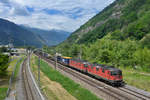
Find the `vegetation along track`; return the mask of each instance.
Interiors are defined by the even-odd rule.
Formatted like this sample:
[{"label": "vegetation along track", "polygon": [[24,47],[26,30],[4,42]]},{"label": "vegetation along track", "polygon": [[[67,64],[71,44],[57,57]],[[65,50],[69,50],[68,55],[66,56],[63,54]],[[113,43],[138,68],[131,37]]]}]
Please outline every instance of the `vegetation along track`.
[{"label": "vegetation along track", "polygon": [[[79,79],[96,88],[100,91],[102,91],[109,95],[110,96],[116,99],[127,100],[150,100],[150,96],[143,94],[145,93],[140,93],[135,90],[125,87],[127,86],[121,87],[113,87],[106,84],[102,82],[95,80],[93,80],[89,77],[84,77],[86,76],[73,70],[60,64],[57,65],[59,65],[58,68],[66,72]],[[45,59],[48,63],[49,62],[54,65],[55,65],[55,62],[49,59],[47,59],[43,57],[41,58]]]}]

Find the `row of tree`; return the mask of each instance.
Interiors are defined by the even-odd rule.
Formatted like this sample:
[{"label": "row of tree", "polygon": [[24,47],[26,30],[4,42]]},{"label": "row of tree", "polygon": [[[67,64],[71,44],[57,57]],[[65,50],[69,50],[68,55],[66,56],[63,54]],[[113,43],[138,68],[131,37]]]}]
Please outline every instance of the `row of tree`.
[{"label": "row of tree", "polygon": [[[150,70],[150,42],[149,44],[150,38],[150,34],[148,34],[139,41],[137,40],[133,40],[129,38],[126,38],[128,39],[122,41],[120,38],[121,36],[116,34],[119,34],[117,30],[115,33],[111,33],[105,36],[104,38],[100,39],[93,43],[87,44],[81,44],[83,45],[75,44],[71,45],[67,44],[60,45],[56,47],[48,49],[45,48],[46,51],[47,49],[49,53],[52,54],[56,52],[58,52],[65,56],[70,56],[74,58],[79,58],[81,55],[82,59],[83,59],[88,61],[92,63],[97,63],[104,64],[113,65],[117,67],[128,67],[140,69],[145,69],[148,71],[149,68]],[[53,50],[54,49],[56,50]]]},{"label": "row of tree", "polygon": [[0,49],[0,74],[4,74],[6,70],[8,68],[9,62],[8,64],[9,60],[9,56],[7,55],[5,55],[2,53],[7,51],[7,49],[3,47],[1,48]]}]

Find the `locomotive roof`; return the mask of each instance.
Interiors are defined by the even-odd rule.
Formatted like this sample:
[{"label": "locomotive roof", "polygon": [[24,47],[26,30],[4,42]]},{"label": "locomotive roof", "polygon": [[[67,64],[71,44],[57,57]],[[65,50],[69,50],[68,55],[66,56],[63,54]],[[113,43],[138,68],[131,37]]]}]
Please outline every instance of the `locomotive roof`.
[{"label": "locomotive roof", "polygon": [[92,65],[94,66],[108,70],[113,71],[119,71],[120,69],[113,67],[115,66],[110,66],[102,64],[96,64]]},{"label": "locomotive roof", "polygon": [[68,57],[62,56],[62,58],[69,59],[73,58],[72,57]]},{"label": "locomotive roof", "polygon": [[102,68],[106,70],[115,71],[122,71],[120,69],[113,67],[115,66],[110,66],[102,64],[98,64],[96,63],[92,64],[86,61],[87,60],[75,59],[71,59],[78,62],[80,62],[85,63],[93,66],[94,67]]},{"label": "locomotive roof", "polygon": [[71,59],[78,62],[89,63],[88,61],[79,59]]},{"label": "locomotive roof", "polygon": [[110,71],[122,71],[120,69],[116,68],[109,68]]}]

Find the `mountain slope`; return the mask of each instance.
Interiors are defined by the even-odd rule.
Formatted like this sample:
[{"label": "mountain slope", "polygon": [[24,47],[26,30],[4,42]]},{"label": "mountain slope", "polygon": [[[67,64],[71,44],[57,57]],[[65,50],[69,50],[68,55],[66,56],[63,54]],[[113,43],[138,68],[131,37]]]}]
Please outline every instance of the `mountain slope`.
[{"label": "mountain slope", "polygon": [[[117,34],[119,29],[119,34],[123,36],[122,38],[124,39],[130,37],[139,40],[146,34],[150,32],[150,29],[148,28],[150,21],[149,19],[150,15],[150,1],[148,0],[116,0],[116,1],[106,8],[101,12],[88,21],[87,23],[83,25],[77,30],[73,33],[71,35],[65,42],[66,43],[86,43],[93,42],[104,37],[106,34],[115,32]],[[144,27],[143,25],[144,23]],[[143,31],[142,29],[143,27]]]},{"label": "mountain slope", "polygon": [[25,45],[23,44],[32,46],[41,47],[44,43],[44,42],[40,37],[33,33],[11,22],[0,18],[0,43],[3,44],[8,44],[10,40],[11,41],[12,41],[15,46],[22,46]]},{"label": "mountain slope", "polygon": [[38,35],[43,38],[47,45],[50,46],[56,45],[65,40],[66,38],[67,40],[67,38],[70,34],[71,33],[61,30],[45,30],[34,28],[27,27],[25,26],[21,26],[28,30]]},{"label": "mountain slope", "polygon": [[150,0],[116,0],[115,2],[106,8],[101,12],[91,19],[85,24],[78,29],[78,30],[71,34],[69,38],[59,45],[49,49],[56,49],[51,51],[50,53],[56,53],[53,51],[56,51],[60,53],[65,56],[69,56],[75,58],[79,58],[79,56],[83,59],[93,63],[94,62],[96,62],[102,64],[108,64],[118,66],[129,67],[129,66],[134,69],[136,65],[139,69],[149,69],[150,63],[150,55],[148,55],[150,52]]}]

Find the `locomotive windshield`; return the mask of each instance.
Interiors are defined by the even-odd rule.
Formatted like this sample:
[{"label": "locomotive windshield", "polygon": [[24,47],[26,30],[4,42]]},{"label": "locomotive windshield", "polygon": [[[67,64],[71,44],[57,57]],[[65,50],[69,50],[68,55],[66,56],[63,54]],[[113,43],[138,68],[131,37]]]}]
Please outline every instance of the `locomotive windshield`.
[{"label": "locomotive windshield", "polygon": [[84,67],[88,67],[88,64],[84,64]]},{"label": "locomotive windshield", "polygon": [[122,72],[120,71],[112,71],[111,74],[113,76],[118,75],[122,75]]}]

